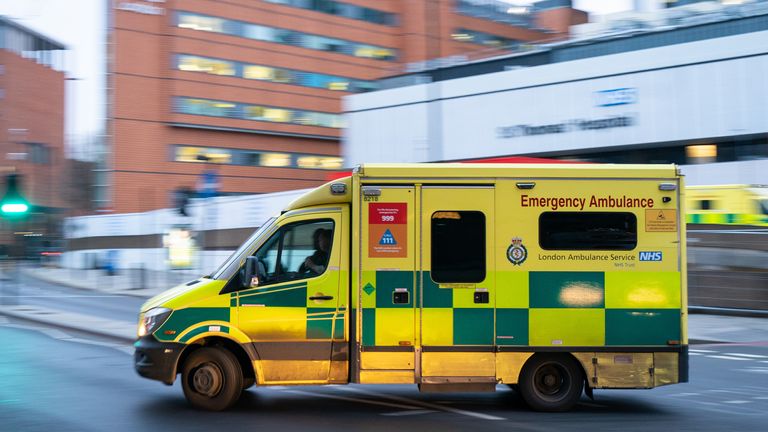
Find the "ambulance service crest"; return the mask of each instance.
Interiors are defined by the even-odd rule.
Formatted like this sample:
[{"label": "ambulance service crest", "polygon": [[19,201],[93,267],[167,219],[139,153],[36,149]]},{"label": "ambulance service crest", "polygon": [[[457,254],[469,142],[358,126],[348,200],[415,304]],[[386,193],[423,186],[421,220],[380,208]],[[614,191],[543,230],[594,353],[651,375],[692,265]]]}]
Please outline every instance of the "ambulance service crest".
[{"label": "ambulance service crest", "polygon": [[514,265],[520,265],[526,260],[527,256],[527,250],[522,243],[522,238],[516,237],[511,239],[511,244],[507,250],[507,257],[510,262]]}]

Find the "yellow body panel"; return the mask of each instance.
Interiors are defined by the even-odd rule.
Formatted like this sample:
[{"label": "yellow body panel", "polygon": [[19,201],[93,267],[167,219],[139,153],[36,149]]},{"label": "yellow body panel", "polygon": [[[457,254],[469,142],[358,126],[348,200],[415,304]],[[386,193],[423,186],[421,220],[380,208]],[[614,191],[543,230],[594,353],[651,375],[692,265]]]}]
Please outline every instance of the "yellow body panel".
[{"label": "yellow body panel", "polygon": [[361,360],[361,369],[376,370],[376,369],[383,370],[414,369],[414,354],[411,352],[362,352],[360,356]]},{"label": "yellow body panel", "polygon": [[422,354],[422,377],[492,377],[496,376],[496,364],[495,353],[487,352],[426,352]]}]

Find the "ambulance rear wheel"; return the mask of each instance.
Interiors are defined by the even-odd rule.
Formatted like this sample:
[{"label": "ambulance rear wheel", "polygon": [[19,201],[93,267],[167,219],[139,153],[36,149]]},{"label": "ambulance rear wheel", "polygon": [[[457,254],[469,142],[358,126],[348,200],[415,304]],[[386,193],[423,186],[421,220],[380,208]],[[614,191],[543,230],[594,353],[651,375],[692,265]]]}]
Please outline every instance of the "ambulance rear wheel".
[{"label": "ambulance rear wheel", "polygon": [[240,397],[243,387],[243,374],[239,363],[234,355],[224,348],[205,347],[192,352],[184,363],[182,370],[182,385],[185,396],[189,403],[195,408],[213,411],[222,411],[232,406]]},{"label": "ambulance rear wheel", "polygon": [[521,373],[519,384],[519,393],[528,406],[536,411],[555,412],[569,411],[578,401],[583,389],[584,377],[580,366],[571,356],[554,354],[549,355],[539,354],[533,356],[525,365]]}]

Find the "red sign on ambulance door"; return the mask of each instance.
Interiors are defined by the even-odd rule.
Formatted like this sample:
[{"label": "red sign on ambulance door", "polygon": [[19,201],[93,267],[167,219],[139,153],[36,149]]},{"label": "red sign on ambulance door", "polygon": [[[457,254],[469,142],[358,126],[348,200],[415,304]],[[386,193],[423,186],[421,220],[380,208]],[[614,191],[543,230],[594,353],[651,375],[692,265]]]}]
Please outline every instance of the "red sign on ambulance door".
[{"label": "red sign on ambulance door", "polygon": [[369,203],[369,241],[368,256],[378,258],[403,257],[407,257],[407,203]]}]

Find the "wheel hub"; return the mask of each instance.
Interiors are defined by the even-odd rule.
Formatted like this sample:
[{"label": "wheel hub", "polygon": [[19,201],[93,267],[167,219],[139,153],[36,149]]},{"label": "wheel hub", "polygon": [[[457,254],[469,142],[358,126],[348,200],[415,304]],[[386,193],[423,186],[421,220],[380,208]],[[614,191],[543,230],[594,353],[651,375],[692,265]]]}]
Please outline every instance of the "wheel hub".
[{"label": "wheel hub", "polygon": [[545,365],[537,370],[535,378],[535,386],[537,391],[544,395],[551,396],[555,396],[563,390],[565,382],[564,381],[564,374],[554,365]]},{"label": "wheel hub", "polygon": [[193,388],[196,392],[209,397],[214,397],[220,392],[223,382],[223,374],[217,365],[210,363],[204,363],[195,370],[192,379]]}]

